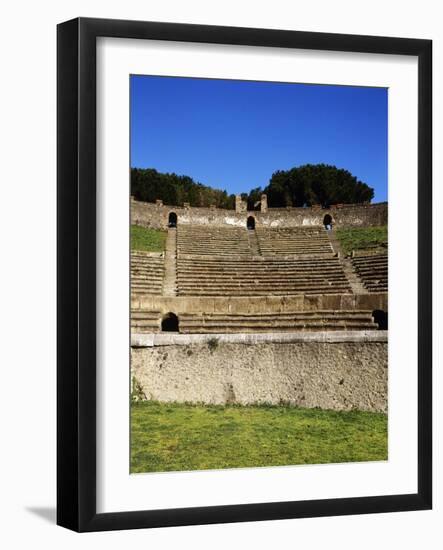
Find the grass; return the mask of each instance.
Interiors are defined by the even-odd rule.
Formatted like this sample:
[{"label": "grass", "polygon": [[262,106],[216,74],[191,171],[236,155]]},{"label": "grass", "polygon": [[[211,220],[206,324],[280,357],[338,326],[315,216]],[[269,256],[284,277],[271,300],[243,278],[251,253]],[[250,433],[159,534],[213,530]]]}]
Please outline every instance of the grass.
[{"label": "grass", "polygon": [[181,404],[167,404],[149,401],[131,404],[131,473],[215,469],[249,467],[387,460],[387,416],[383,414],[357,411],[339,412],[314,409],[304,409],[286,406],[240,406],[236,405],[216,406]]},{"label": "grass", "polygon": [[336,235],[340,242],[342,248],[345,253],[349,253],[353,250],[370,250],[375,252],[383,250],[386,250],[388,241],[387,226],[384,226],[337,228]]},{"label": "grass", "polygon": [[167,232],[163,230],[151,229],[135,225],[131,225],[131,250],[137,250],[153,252],[163,252],[165,249],[166,238]]}]

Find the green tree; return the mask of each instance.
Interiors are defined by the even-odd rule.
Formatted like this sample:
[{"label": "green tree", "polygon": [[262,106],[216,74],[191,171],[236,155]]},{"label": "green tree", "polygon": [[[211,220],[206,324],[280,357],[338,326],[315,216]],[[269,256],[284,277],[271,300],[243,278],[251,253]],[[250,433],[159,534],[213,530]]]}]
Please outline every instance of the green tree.
[{"label": "green tree", "polygon": [[348,171],[334,166],[323,164],[312,165],[308,164],[299,167],[295,167],[286,171],[276,171],[272,176],[268,185],[264,190],[268,197],[268,204],[272,207],[299,206],[318,204],[325,206],[338,203],[365,203],[370,202],[374,195],[374,190],[364,183],[360,181]]},{"label": "green tree", "polygon": [[[374,195],[374,191],[365,183],[360,181],[348,171],[334,166],[323,164],[312,165],[308,164],[284,171],[280,170],[273,173],[268,185],[263,189],[259,187],[252,188],[249,193],[241,193],[243,200],[247,201],[249,210],[257,209],[262,193],[267,193],[269,207],[301,206],[316,204],[326,206],[337,203],[365,203],[370,202]],[[191,177],[179,175],[172,173],[162,173],[152,168],[142,169],[134,167],[131,171],[131,193],[136,199],[148,202],[153,202],[157,199],[162,199],[165,205],[180,206],[185,202],[189,202],[191,206],[203,206],[207,207],[213,204],[220,208],[235,209],[235,194],[228,195],[226,190],[215,189],[195,181]]]},{"label": "green tree", "polygon": [[175,206],[183,205],[184,202],[189,202],[191,206],[210,206],[212,203],[221,208],[228,208],[233,209],[235,205],[235,195],[228,196],[227,191],[212,188],[195,181],[190,176],[181,176],[174,173],[163,173],[151,168],[145,169],[133,168],[131,171],[131,193],[136,199],[148,202],[154,202],[158,199],[163,200],[164,204]]}]

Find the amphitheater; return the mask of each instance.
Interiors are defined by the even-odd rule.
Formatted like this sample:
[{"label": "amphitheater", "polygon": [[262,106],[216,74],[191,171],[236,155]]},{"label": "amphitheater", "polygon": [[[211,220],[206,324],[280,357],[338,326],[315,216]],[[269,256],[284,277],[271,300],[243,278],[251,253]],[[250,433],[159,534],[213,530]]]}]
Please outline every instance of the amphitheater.
[{"label": "amphitheater", "polygon": [[355,409],[387,412],[387,364],[388,266],[386,250],[344,255],[335,233],[337,227],[387,225],[387,204],[336,205],[326,210],[319,207],[278,209],[269,207],[263,194],[259,210],[250,212],[238,196],[235,211],[214,208],[174,207],[131,200],[131,224],[167,231],[165,252],[156,253],[133,250],[131,254],[131,361],[132,377],[142,389],[143,398],[164,401],[215,403],[279,403],[339,410]]}]

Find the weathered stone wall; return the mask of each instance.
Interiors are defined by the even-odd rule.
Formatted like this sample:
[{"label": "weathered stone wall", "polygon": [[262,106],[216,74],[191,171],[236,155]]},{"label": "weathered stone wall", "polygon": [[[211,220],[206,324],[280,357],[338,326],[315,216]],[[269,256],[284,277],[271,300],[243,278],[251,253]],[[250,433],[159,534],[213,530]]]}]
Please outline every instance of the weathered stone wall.
[{"label": "weathered stone wall", "polygon": [[133,296],[131,300],[131,310],[137,310],[158,311],[164,314],[171,311],[177,314],[185,313],[234,313],[238,314],[247,313],[278,313],[302,311],[329,310],[377,310],[388,311],[388,293],[373,293],[371,294],[334,294],[304,295],[281,297],[172,297],[145,295]]},{"label": "weathered stone wall", "polygon": [[131,223],[142,226],[161,229],[167,227],[169,212],[177,213],[178,224],[219,225],[225,225],[245,227],[248,216],[253,216],[256,221],[256,227],[287,227],[316,226],[323,225],[324,217],[327,213],[332,216],[335,226],[374,226],[387,224],[388,203],[353,205],[345,205],[341,207],[332,207],[328,210],[311,208],[289,208],[285,209],[267,208],[266,212],[255,211],[251,212],[237,212],[233,210],[228,210],[211,208],[181,207],[175,207],[131,200]]},{"label": "weathered stone wall", "polygon": [[320,336],[316,338],[314,334],[282,338],[275,337],[266,342],[266,335],[251,335],[241,343],[233,336],[224,335],[219,340],[201,335],[179,341],[180,335],[164,340],[165,345],[160,345],[162,334],[153,347],[131,347],[131,365],[132,375],[141,385],[147,399],[169,402],[174,401],[213,404],[235,403],[244,404],[270,403],[274,404],[287,403],[297,406],[338,410],[357,409],[361,410],[387,412],[387,337],[385,332],[378,331],[373,338],[358,334]]}]

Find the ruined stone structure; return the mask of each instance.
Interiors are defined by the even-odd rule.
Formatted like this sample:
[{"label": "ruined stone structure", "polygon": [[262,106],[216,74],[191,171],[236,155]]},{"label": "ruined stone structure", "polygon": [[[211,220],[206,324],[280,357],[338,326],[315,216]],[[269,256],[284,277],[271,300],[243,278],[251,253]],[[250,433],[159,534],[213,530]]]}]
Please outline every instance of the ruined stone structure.
[{"label": "ruined stone structure", "polygon": [[165,253],[131,252],[131,318],[132,370],[148,399],[214,403],[233,402],[243,403],[286,402],[300,406],[387,411],[387,254],[345,258],[333,231],[326,231],[324,227],[380,225],[387,223],[387,204],[334,206],[327,210],[319,208],[271,209],[264,194],[260,202],[260,211],[247,211],[247,204],[238,196],[235,211],[210,208],[175,207],[131,201],[132,224],[168,230]]},{"label": "ruined stone structure", "polygon": [[324,217],[330,215],[335,226],[370,226],[385,225],[387,221],[387,203],[367,204],[335,205],[328,209],[323,209],[315,206],[307,208],[269,208],[264,194],[261,201],[261,209],[257,211],[247,211],[247,206],[240,196],[236,196],[236,210],[184,206],[182,207],[168,206],[159,201],[155,204],[142,202],[131,199],[131,219],[133,224],[160,229],[168,228],[170,214],[175,213],[179,224],[235,226],[242,228],[246,227],[248,217],[253,217],[257,227],[267,227],[271,228],[284,227],[295,227],[324,226]]}]

